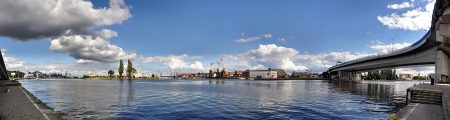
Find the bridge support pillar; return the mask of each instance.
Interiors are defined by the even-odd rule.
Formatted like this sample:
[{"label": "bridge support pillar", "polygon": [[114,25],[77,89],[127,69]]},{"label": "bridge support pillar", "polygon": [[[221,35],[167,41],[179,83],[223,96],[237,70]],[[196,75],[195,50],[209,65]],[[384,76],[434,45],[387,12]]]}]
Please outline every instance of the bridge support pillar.
[{"label": "bridge support pillar", "polygon": [[361,77],[362,76],[360,72],[351,72],[353,73],[352,76],[352,80],[355,81],[361,81],[362,80]]},{"label": "bridge support pillar", "polygon": [[435,67],[435,72],[436,72],[435,76],[435,80],[439,83],[449,83],[448,76],[450,71],[449,70],[450,65],[450,61],[449,57],[445,52],[441,50],[437,50],[436,56]]},{"label": "bridge support pillar", "polygon": [[351,73],[344,71],[338,71],[338,79],[341,80],[347,80],[351,79]]},{"label": "bridge support pillar", "polygon": [[343,76],[344,73],[342,71],[338,71],[337,79],[340,80],[344,78],[344,74]]},{"label": "bridge support pillar", "polygon": [[361,73],[359,72],[352,72],[342,71],[338,71],[338,79],[341,80],[357,81],[361,81]]}]

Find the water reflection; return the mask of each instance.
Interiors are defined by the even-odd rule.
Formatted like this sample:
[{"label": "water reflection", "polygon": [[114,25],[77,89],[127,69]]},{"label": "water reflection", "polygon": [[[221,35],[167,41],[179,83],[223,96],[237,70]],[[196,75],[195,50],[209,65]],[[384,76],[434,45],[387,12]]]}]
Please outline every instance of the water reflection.
[{"label": "water reflection", "polygon": [[[134,82],[133,82],[129,80],[120,80],[119,83],[119,90],[117,92],[119,93],[118,97],[118,101],[120,104],[121,105],[126,105],[126,107],[127,107],[131,106],[131,103],[134,98],[134,94],[135,90],[133,86]],[[120,107],[120,108],[122,111],[125,107],[121,106]],[[125,89],[123,88],[126,87]],[[124,99],[125,98],[127,99]]]},{"label": "water reflection", "polygon": [[192,80],[130,81],[126,80],[120,81],[101,80],[93,81],[72,81],[56,80],[50,81],[40,80],[38,81],[22,81],[25,88],[56,110],[66,113],[66,118],[71,119],[75,118],[96,119],[181,119],[189,118],[196,119],[349,119],[386,118],[390,112],[395,111],[395,98],[403,95],[406,88],[415,84],[411,82],[371,82],[355,83],[324,81],[298,81],[294,80],[278,81],[227,80]]},{"label": "water reflection", "polygon": [[405,105],[406,101],[405,97],[407,88],[421,82],[408,81],[410,82],[400,81],[365,81],[361,83],[342,82],[336,81],[329,81],[331,88],[336,90],[336,92],[346,93],[365,96],[366,101],[361,102],[368,102],[372,104],[384,104],[388,106],[394,106],[391,108],[380,112],[396,112]]}]

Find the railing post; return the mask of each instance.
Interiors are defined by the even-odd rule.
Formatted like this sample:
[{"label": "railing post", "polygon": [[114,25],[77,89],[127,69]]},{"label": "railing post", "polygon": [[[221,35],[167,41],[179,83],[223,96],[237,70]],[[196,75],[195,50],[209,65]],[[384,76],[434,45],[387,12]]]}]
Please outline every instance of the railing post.
[{"label": "railing post", "polygon": [[409,100],[410,94],[410,89],[408,87],[406,95],[406,105],[408,105],[409,103],[410,98]]}]

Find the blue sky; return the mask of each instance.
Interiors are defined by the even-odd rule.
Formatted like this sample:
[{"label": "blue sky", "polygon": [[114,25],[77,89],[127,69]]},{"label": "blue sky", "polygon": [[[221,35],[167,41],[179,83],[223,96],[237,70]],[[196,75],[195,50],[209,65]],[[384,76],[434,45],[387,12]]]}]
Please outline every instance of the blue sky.
[{"label": "blue sky", "polygon": [[[149,72],[165,71],[169,68],[184,71],[205,71],[209,68],[209,64],[216,61],[220,58],[224,58],[226,64],[230,65],[230,69],[259,69],[274,67],[300,71],[309,69],[324,70],[332,63],[342,58],[331,58],[336,52],[352,57],[341,59],[344,61],[359,57],[380,53],[393,42],[398,45],[397,49],[418,41],[426,32],[427,28],[422,26],[407,26],[418,22],[429,23],[421,17],[413,16],[402,16],[402,14],[415,10],[421,10],[426,13],[426,5],[434,1],[422,0],[363,1],[359,0],[301,0],[220,0],[216,1],[196,0],[152,0],[138,1],[129,0],[124,2],[120,9],[128,9],[124,11],[118,11],[128,15],[112,17],[110,19],[121,18],[111,23],[97,23],[86,27],[88,32],[94,33],[104,29],[115,31],[117,36],[106,38],[104,45],[114,45],[122,49],[124,53],[135,53],[135,56],[125,56],[117,59],[127,58],[133,59],[141,70]],[[94,64],[108,68],[114,69],[115,64],[113,60],[106,60],[74,52],[70,49],[60,48],[49,48],[56,45],[51,42],[59,40],[59,36],[70,36],[68,35],[55,34],[42,37],[33,37],[22,40],[16,36],[0,32],[0,48],[6,49],[6,55],[10,62],[22,61],[24,65],[10,66],[10,69],[27,70],[35,70],[38,66],[53,65],[60,65],[53,70],[70,69],[79,64]],[[109,4],[115,1],[119,4],[121,0],[92,0],[93,9],[105,9],[112,8]],[[278,54],[288,54],[284,50],[291,51],[293,55],[283,56],[286,60],[275,60],[259,53]],[[409,17],[413,19],[406,22],[389,24],[389,20],[403,19],[400,17]],[[88,67],[80,71],[104,71],[102,70]],[[86,31],[79,33],[75,33],[69,35],[84,35]],[[81,59],[88,60],[88,63],[76,62]],[[61,30],[76,30],[69,27]],[[249,60],[254,58],[261,59],[261,61]],[[383,15],[390,18],[382,20]],[[30,68],[25,65],[35,66],[36,68]],[[240,40],[251,40],[244,42],[237,42]],[[58,16],[50,16],[59,20]],[[69,64],[72,66],[65,66],[60,64]],[[399,16],[389,16],[394,13]],[[272,49],[262,49],[268,46]],[[310,65],[320,63],[324,65]],[[113,11],[114,14],[123,14]],[[42,0],[46,1],[58,1],[56,0]],[[325,61],[318,63],[314,61]]]}]

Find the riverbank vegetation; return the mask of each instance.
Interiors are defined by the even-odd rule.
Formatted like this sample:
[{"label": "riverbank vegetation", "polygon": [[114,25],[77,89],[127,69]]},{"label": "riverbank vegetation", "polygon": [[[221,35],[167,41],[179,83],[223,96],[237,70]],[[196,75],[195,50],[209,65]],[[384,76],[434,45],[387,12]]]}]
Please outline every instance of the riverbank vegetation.
[{"label": "riverbank vegetation", "polygon": [[396,70],[394,69],[395,70],[389,69],[384,69],[382,70],[374,70],[367,72],[367,74],[362,76],[362,79],[367,80],[397,80],[398,78],[398,76],[396,74]]},{"label": "riverbank vegetation", "polygon": [[91,75],[85,75],[84,74],[83,79],[88,80],[121,80],[125,79],[130,80],[158,80],[159,78],[157,75],[153,74],[151,76],[141,75],[143,74],[137,75],[137,71],[134,67],[133,69],[132,61],[130,60],[127,61],[127,68],[125,72],[126,72],[126,76],[124,77],[123,75],[124,71],[124,67],[123,60],[120,60],[119,63],[118,71],[118,75],[114,75],[116,71],[112,70],[108,70],[107,72],[107,76]]}]

